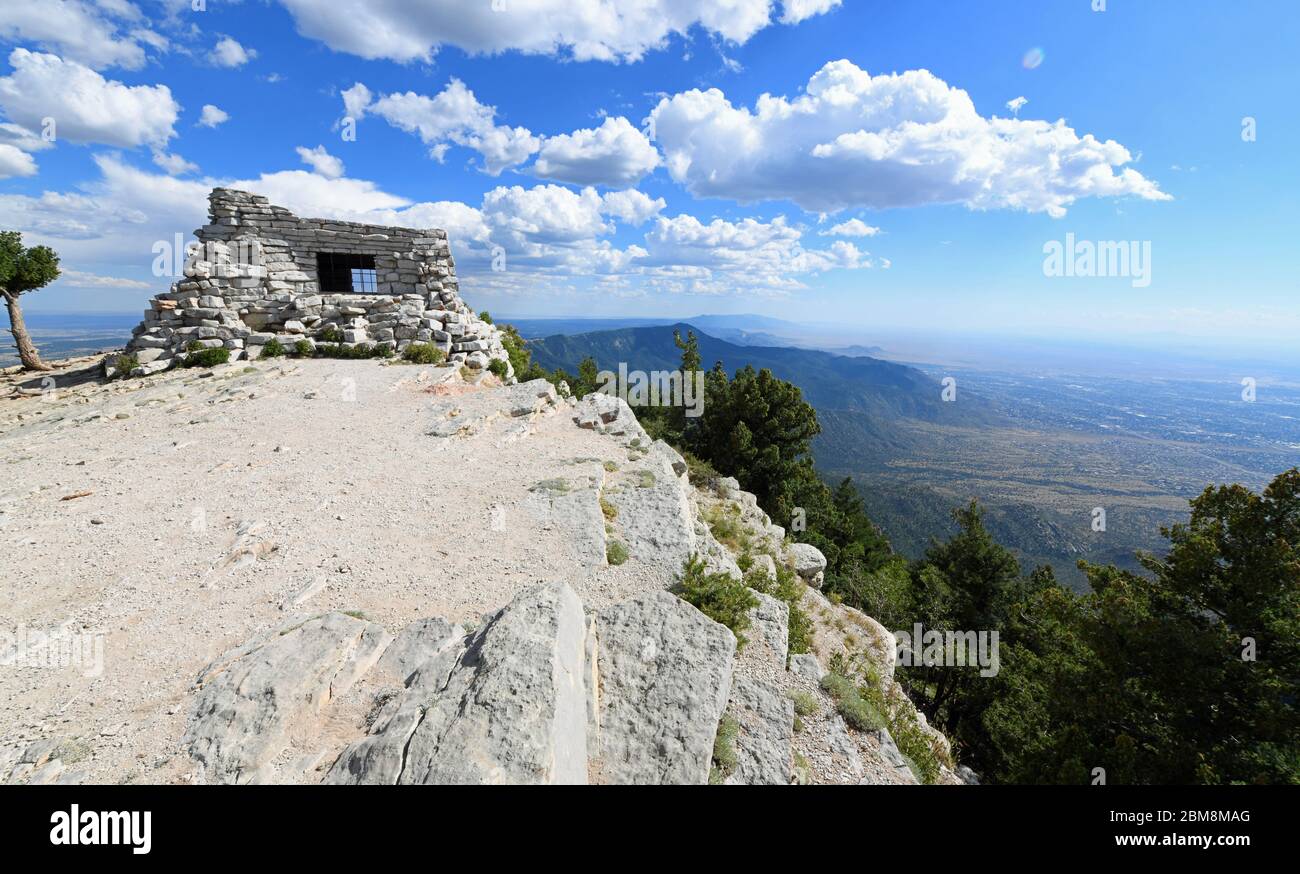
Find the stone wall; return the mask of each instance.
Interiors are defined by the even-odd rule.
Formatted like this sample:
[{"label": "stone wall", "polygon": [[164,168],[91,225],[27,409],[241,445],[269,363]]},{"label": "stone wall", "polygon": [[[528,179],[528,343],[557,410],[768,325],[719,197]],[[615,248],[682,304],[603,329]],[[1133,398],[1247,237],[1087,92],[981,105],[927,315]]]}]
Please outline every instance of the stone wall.
[{"label": "stone wall", "polygon": [[[288,348],[302,340],[315,344],[327,339],[348,346],[373,344],[400,352],[415,341],[440,346],[452,362],[483,369],[494,358],[510,364],[496,328],[478,318],[460,298],[454,264],[445,230],[388,227],[322,219],[303,219],[255,194],[217,187],[209,196],[209,224],[195,231],[200,247],[186,262],[184,277],[154,299],[128,345],[145,374],[168,368],[193,348],[228,348],[233,360],[257,358],[273,336]],[[375,294],[321,292],[316,256],[321,252],[374,256],[377,283]]]}]

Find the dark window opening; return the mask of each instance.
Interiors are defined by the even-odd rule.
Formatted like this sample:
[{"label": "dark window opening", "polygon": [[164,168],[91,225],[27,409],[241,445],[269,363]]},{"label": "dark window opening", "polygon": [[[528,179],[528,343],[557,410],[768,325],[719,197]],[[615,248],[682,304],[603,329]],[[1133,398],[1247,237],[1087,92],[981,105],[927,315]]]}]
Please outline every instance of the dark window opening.
[{"label": "dark window opening", "polygon": [[317,267],[320,290],[327,293],[360,293],[373,294],[377,292],[377,275],[374,255],[322,252],[317,254]]}]

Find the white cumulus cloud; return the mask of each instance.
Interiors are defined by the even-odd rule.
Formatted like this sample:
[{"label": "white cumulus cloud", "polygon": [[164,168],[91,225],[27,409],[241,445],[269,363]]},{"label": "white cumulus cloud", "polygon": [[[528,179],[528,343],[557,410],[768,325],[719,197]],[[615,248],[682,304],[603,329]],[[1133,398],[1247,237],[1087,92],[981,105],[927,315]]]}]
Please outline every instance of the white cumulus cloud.
[{"label": "white cumulus cloud", "polygon": [[538,177],[585,185],[601,185],[616,187],[632,185],[660,164],[659,154],[642,131],[635,129],[625,117],[607,117],[599,128],[579,130],[547,138],[543,144],[531,172]]},{"label": "white cumulus cloud", "polygon": [[227,36],[220,39],[216,44],[211,55],[211,60],[219,66],[232,68],[241,66],[258,55],[255,50],[246,48],[233,38]]},{"label": "white cumulus cloud", "polygon": [[430,149],[430,155],[441,161],[449,145],[453,144],[472,149],[482,155],[484,172],[494,176],[527,160],[541,146],[541,140],[525,128],[496,124],[496,108],[482,103],[462,81],[453,78],[441,92],[432,98],[412,91],[385,95],[373,100],[369,89],[359,83],[342,93],[346,114],[357,121],[369,114],[379,116],[395,127],[418,136]]},{"label": "white cumulus cloud", "polygon": [[[570,57],[576,60],[637,61],[648,51],[664,47],[673,34],[685,35],[695,26],[721,39],[741,44],[772,23],[777,4],[769,0],[726,0],[722,2],[685,2],[674,0],[508,0],[503,4],[457,0],[425,0],[417,4],[402,0],[280,0],[294,18],[298,31],[335,49],[369,59],[383,58],[403,62],[430,59],[442,45],[452,45],[472,54],[490,54],[509,51]],[[786,0],[781,5],[780,21],[790,25],[833,8],[840,0]]]},{"label": "white cumulus cloud", "polygon": [[786,24],[795,24],[811,17],[823,14],[841,5],[841,0],[784,0],[781,21]]},{"label": "white cumulus cloud", "polygon": [[31,155],[10,144],[0,142],[0,179],[14,177],[35,175],[37,171],[37,163]]},{"label": "white cumulus cloud", "polygon": [[322,144],[313,149],[299,146],[296,151],[300,158],[311,167],[318,174],[332,179],[343,176],[345,171],[343,163],[339,158],[328,153]]},{"label": "white cumulus cloud", "polygon": [[857,207],[884,208],[955,202],[976,209],[1011,208],[1060,216],[1080,197],[1129,195],[1152,200],[1169,199],[1156,184],[1131,167],[1131,153],[1117,142],[1076,133],[1067,123],[981,117],[966,91],[952,87],[926,70],[873,76],[845,59],[828,63],[810,78],[803,95],[793,98],[763,94],[752,108],[733,105],[722,91],[696,89],[663,98],[649,116],[654,139],[663,152],[668,173],[697,197],[719,197],[745,202],[787,199],[810,211],[828,212]]},{"label": "white cumulus cloud", "polygon": [[663,198],[652,198],[635,188],[605,193],[602,198],[602,212],[626,224],[638,226],[657,216],[667,205]]},{"label": "white cumulus cloud", "polygon": [[27,42],[55,51],[65,57],[97,69],[116,66],[136,70],[145,64],[146,54],[141,42],[154,48],[165,49],[167,41],[153,31],[138,27],[125,31],[126,26],[141,19],[139,10],[130,3],[90,3],[79,0],[4,0],[0,5],[0,42]]},{"label": "white cumulus cloud", "polygon": [[170,153],[159,150],[153,150],[153,162],[171,176],[175,176],[198,171],[199,166],[174,153]]},{"label": "white cumulus cloud", "polygon": [[144,144],[161,147],[174,135],[174,126],[180,108],[165,85],[128,85],[105,78],[97,72],[77,62],[64,60],[55,55],[15,48],[8,57],[14,73],[0,79],[0,106],[11,121],[31,132],[44,130],[46,119],[53,119],[57,139],[83,143],[98,143],[122,147],[132,147]]},{"label": "white cumulus cloud", "polygon": [[842,236],[865,237],[875,236],[880,233],[880,228],[869,225],[856,217],[834,225],[828,229],[818,232],[822,236]]},{"label": "white cumulus cloud", "polygon": [[206,104],[202,107],[201,116],[198,122],[199,126],[215,128],[229,119],[228,113],[213,104]]}]

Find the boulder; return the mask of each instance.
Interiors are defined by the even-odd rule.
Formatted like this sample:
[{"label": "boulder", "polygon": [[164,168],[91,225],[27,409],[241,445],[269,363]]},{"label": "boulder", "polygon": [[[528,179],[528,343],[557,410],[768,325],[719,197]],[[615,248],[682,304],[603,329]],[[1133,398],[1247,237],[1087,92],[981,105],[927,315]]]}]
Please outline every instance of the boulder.
[{"label": "boulder", "polygon": [[629,462],[624,472],[613,479],[618,488],[605,490],[605,498],[617,508],[617,527],[633,558],[673,574],[679,573],[685,562],[696,550],[695,513],[690,500],[691,488],[688,482],[676,472],[673,461],[680,461],[680,456],[667,445],[656,442],[645,456],[637,462]]},{"label": "boulder", "polygon": [[445,651],[462,643],[465,636],[464,629],[441,618],[426,618],[412,623],[400,632],[384,652],[376,668],[406,684],[418,670]]},{"label": "boulder", "polygon": [[556,404],[557,398],[554,386],[546,379],[537,379],[511,386],[502,390],[503,407],[509,416],[516,417],[532,415]]},{"label": "boulder", "polygon": [[728,711],[737,721],[739,728],[736,741],[737,765],[724,782],[728,785],[787,785],[791,782],[792,766],[791,742],[793,737],[794,707],[792,700],[776,685],[760,679],[737,676],[733,682]]},{"label": "boulder", "polygon": [[894,769],[909,782],[917,782],[905,756],[901,753],[887,728],[880,728],[875,734],[878,743],[881,756],[888,765]]},{"label": "boulder", "polygon": [[335,612],[266,633],[229,652],[207,667],[197,680],[200,689],[182,744],[203,767],[207,781],[222,783],[255,783],[270,780],[270,764],[289,744],[289,731],[300,723],[314,721],[331,699],[345,692],[376,661],[392,638],[380,625]]},{"label": "boulder", "polygon": [[598,709],[599,739],[593,750],[592,774],[598,782],[610,784],[704,784],[708,781],[715,735],[730,694],[736,640],[731,631],[667,591],[655,591],[603,610],[597,614],[599,697]]},{"label": "boulder", "polygon": [[864,767],[859,749],[849,732],[848,726],[839,714],[835,714],[830,717],[826,732],[826,742],[834,764],[847,774],[859,779],[863,773]]},{"label": "boulder", "polygon": [[789,552],[795,572],[810,585],[820,588],[827,563],[826,559],[820,550],[810,544],[802,543],[794,543],[789,548]]},{"label": "boulder", "polygon": [[[550,784],[587,782],[586,695],[583,679],[586,627],[579,598],[567,584],[556,582],[524,591],[462,644],[439,649],[412,674],[405,692],[387,706],[366,738],[347,747],[326,778],[331,783],[428,784]],[[422,636],[437,647],[440,633]]]},{"label": "boulder", "polygon": [[789,670],[797,676],[810,680],[815,683],[819,683],[827,672],[821,665],[816,656],[811,653],[794,654],[789,657]]},{"label": "boulder", "polygon": [[765,576],[770,579],[775,580],[776,576],[776,566],[775,561],[771,555],[764,553],[759,553],[753,557],[753,565],[751,570],[756,569]]},{"label": "boulder", "polygon": [[754,648],[756,654],[782,670],[786,664],[788,649],[789,605],[775,597],[759,592],[753,592],[760,603],[749,611],[750,624],[749,645]]},{"label": "boulder", "polygon": [[578,402],[574,409],[574,421],[579,427],[595,430],[601,433],[626,437],[648,448],[652,442],[638,421],[626,401],[614,395],[596,392],[587,395]]}]

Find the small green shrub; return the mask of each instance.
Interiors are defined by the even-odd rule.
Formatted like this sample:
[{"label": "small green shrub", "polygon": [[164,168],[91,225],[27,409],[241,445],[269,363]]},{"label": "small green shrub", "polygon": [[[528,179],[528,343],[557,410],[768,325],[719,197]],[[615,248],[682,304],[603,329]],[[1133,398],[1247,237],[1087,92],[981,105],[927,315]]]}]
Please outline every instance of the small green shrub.
[{"label": "small green shrub", "polygon": [[116,371],[115,378],[123,378],[129,376],[134,369],[140,366],[137,355],[130,353],[124,353],[117,356],[113,365]]},{"label": "small green shrub", "polygon": [[739,723],[731,714],[724,714],[720,721],[715,740],[713,751],[713,764],[709,779],[711,784],[719,784],[734,771],[738,762],[736,743],[739,731]]},{"label": "small green shrub", "polygon": [[852,727],[860,731],[875,731],[886,727],[887,721],[875,704],[866,700],[857,686],[850,680],[836,673],[829,673],[821,680],[821,685],[831,696],[836,703],[837,709],[846,722]]},{"label": "small green shrub", "polygon": [[306,358],[314,357],[315,348],[312,342],[305,339],[300,339],[294,344],[293,353],[295,357]]},{"label": "small green shrub", "polygon": [[764,569],[754,566],[748,552],[738,559],[738,566],[747,558],[751,566],[746,572],[745,581],[751,588],[785,601],[789,608],[788,631],[788,655],[810,652],[814,628],[811,617],[800,606],[806,586],[789,567],[777,564],[775,580],[769,576]]},{"label": "small green shrub", "polygon": [[500,359],[491,359],[488,364],[487,370],[499,378],[504,380],[507,375],[507,366],[506,362]]},{"label": "small green shrub", "polygon": [[349,360],[391,357],[393,353],[390,347],[380,346],[376,344],[358,344],[351,346],[339,343],[324,343],[316,346],[316,355],[320,357]]},{"label": "small green shrub", "polygon": [[703,515],[714,537],[734,553],[742,553],[750,549],[752,539],[750,533],[741,522],[739,506],[730,503],[714,505],[706,509]]},{"label": "small green shrub", "polygon": [[445,360],[446,354],[443,350],[433,343],[412,343],[406,347],[402,354],[403,359],[412,363],[429,365],[438,364]]},{"label": "small green shrub", "polygon": [[612,540],[607,546],[607,561],[610,565],[617,566],[626,562],[629,556],[628,550],[625,544],[617,540]]},{"label": "small green shrub", "polygon": [[599,500],[600,506],[603,514],[606,519],[611,521],[618,517],[618,508],[602,496]]},{"label": "small green shrub", "polygon": [[479,319],[484,322],[490,325],[494,323],[492,319],[489,312],[485,310],[479,313]]},{"label": "small green shrub", "polygon": [[880,689],[877,677],[873,673],[861,690],[863,697],[880,712],[887,714],[887,729],[919,783],[932,784],[938,779],[942,766],[954,767],[955,763],[938,750],[930,736],[922,729],[910,704],[903,701],[890,701],[886,693]]},{"label": "small green shrub", "polygon": [[794,705],[795,713],[799,716],[807,716],[816,712],[819,708],[817,696],[806,691],[800,690],[795,690],[790,693],[790,697]]},{"label": "small green shrub", "polygon": [[811,617],[800,607],[795,604],[789,604],[790,610],[788,624],[788,651],[789,655],[808,653],[811,649],[814,627]]},{"label": "small green shrub", "polygon": [[273,337],[263,345],[262,350],[261,357],[270,358],[282,357],[286,355],[286,350],[284,346],[278,339]]},{"label": "small green shrub", "polygon": [[743,632],[750,626],[749,611],[758,605],[758,599],[746,584],[725,573],[708,573],[703,559],[696,555],[686,561],[682,575],[672,591],[715,621],[727,626],[736,635],[738,648],[743,647],[746,641]]},{"label": "small green shrub", "polygon": [[317,334],[317,341],[324,343],[342,343],[344,340],[344,335],[342,331],[336,327],[327,327]]},{"label": "small green shrub", "polygon": [[701,459],[688,451],[682,454],[688,466],[688,478],[691,485],[703,489],[713,490],[721,476],[715,468],[706,460]]},{"label": "small green shrub", "polygon": [[804,755],[796,751],[793,756],[794,760],[793,774],[795,781],[798,785],[808,785],[812,783],[813,779],[813,775],[811,763]]},{"label": "small green shrub", "polygon": [[229,362],[230,356],[230,350],[220,347],[202,349],[189,353],[182,364],[186,367],[211,367]]}]

